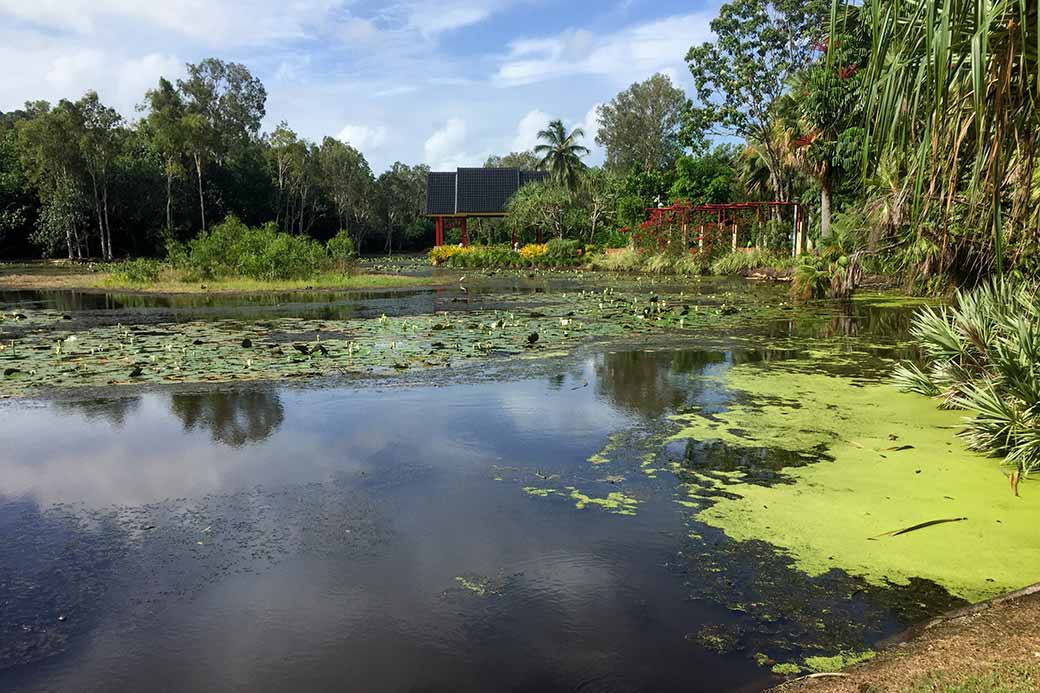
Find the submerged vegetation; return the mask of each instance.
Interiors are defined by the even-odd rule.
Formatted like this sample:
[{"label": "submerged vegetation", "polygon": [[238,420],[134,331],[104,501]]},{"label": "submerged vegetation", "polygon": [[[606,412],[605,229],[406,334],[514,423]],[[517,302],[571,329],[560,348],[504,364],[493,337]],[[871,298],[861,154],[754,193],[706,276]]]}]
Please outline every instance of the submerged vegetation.
[{"label": "submerged vegetation", "polygon": [[955,307],[924,308],[917,315],[912,333],[923,349],[925,360],[923,368],[913,363],[905,363],[896,368],[895,377],[900,389],[939,398],[942,407],[961,409],[971,413],[961,434],[972,449],[1004,457],[1015,470],[1012,483],[1017,487],[1018,474],[1028,474],[1040,467],[1040,286],[1005,280],[997,280],[972,290],[957,292]]}]

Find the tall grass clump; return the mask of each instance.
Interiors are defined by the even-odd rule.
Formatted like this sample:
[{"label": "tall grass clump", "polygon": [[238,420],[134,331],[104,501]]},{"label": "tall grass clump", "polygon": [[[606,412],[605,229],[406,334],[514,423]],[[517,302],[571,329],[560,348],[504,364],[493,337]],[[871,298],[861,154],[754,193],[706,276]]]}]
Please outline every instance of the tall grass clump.
[{"label": "tall grass clump", "polygon": [[717,275],[737,275],[761,269],[768,268],[778,270],[786,270],[794,267],[794,260],[788,256],[762,249],[756,249],[750,252],[733,252],[720,256],[711,263],[711,273]]},{"label": "tall grass clump", "polygon": [[972,449],[1005,457],[1006,463],[1014,468],[1013,484],[1020,474],[1027,475],[1040,467],[1040,287],[1035,283],[1019,283],[1003,278],[972,290],[957,292],[955,307],[924,308],[917,315],[911,332],[924,351],[924,367],[908,362],[897,367],[893,377],[900,389],[939,398],[941,406],[965,410],[973,414],[960,434]]},{"label": "tall grass clump", "polygon": [[639,252],[633,248],[625,248],[619,250],[590,255],[587,261],[587,265],[590,269],[619,272],[632,272],[637,271],[642,267],[643,259]]}]

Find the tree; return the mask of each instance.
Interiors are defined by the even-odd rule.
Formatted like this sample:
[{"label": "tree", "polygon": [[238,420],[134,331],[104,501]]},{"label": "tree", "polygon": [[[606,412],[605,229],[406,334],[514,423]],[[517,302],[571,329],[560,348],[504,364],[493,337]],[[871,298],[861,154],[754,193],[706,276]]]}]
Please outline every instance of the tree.
[{"label": "tree", "polygon": [[423,165],[410,166],[396,161],[391,168],[379,176],[376,182],[377,195],[380,214],[385,225],[385,250],[388,254],[392,253],[395,233],[402,232],[414,227],[421,218],[425,210],[426,198],[426,179],[430,167]]},{"label": "tree", "polygon": [[183,158],[187,142],[187,134],[185,121],[186,111],[182,96],[166,78],[160,78],[158,87],[147,92],[145,96],[145,106],[148,112],[142,126],[152,144],[161,157],[166,190],[165,225],[167,231],[172,230],[173,181],[184,174]]},{"label": "tree", "polygon": [[113,109],[102,104],[96,92],[89,92],[72,106],[76,116],[79,147],[92,188],[98,224],[102,257],[110,261],[113,257],[109,214],[109,180],[113,161],[118,153],[122,137],[122,117]]},{"label": "tree", "polygon": [[582,177],[578,192],[579,203],[587,215],[587,239],[589,243],[594,242],[597,234],[602,228],[615,222],[615,218],[618,201],[622,193],[622,180],[616,176],[602,168],[596,167],[587,169]]},{"label": "tree", "polygon": [[541,159],[534,152],[527,150],[528,151],[512,152],[504,156],[493,155],[489,156],[484,165],[485,168],[518,168],[524,170],[539,170],[541,163]]},{"label": "tree", "polygon": [[524,185],[511,197],[507,205],[507,209],[511,221],[520,228],[543,228],[562,240],[567,229],[567,214],[574,201],[574,197],[567,188],[553,180]]},{"label": "tree", "polygon": [[589,154],[589,149],[579,143],[584,137],[584,131],[580,128],[575,128],[569,134],[560,119],[550,121],[547,128],[538,133],[538,138],[542,143],[534,147],[534,153],[542,157],[538,168],[548,170],[554,181],[568,190],[574,190],[579,179],[579,174],[584,168],[581,158]]},{"label": "tree", "polygon": [[710,23],[717,40],[692,47],[686,57],[694,82],[699,105],[689,110],[687,127],[694,132],[712,130],[721,134],[735,135],[760,144],[771,175],[771,188],[777,200],[787,200],[784,161],[785,153],[772,136],[776,102],[788,91],[790,80],[810,63],[814,50],[824,35],[830,3],[825,0],[734,0],[721,7],[719,16]]},{"label": "tree", "polygon": [[863,44],[864,30],[856,21],[846,26],[843,21],[843,31],[831,37],[822,56],[795,81],[802,136],[796,144],[796,159],[804,170],[814,177],[820,189],[821,238],[830,240],[832,198],[839,179],[855,179],[862,160],[863,110],[862,70],[866,64],[868,47]]},{"label": "tree", "polygon": [[319,156],[322,186],[332,200],[340,230],[347,230],[353,240],[355,247],[360,250],[372,212],[372,198],[375,181],[370,167],[363,154],[350,145],[330,137],[324,137],[319,152]]},{"label": "tree", "polygon": [[[16,134],[14,127],[0,123],[0,244],[4,243],[14,232],[24,228],[29,222],[32,206],[32,201],[25,173],[18,157]],[[1,113],[0,115],[0,121],[4,121]]]},{"label": "tree", "polygon": [[675,162],[675,177],[670,190],[672,199],[684,199],[695,205],[728,203],[734,201],[734,191],[737,181],[737,172],[735,166],[736,155],[728,146],[720,145],[712,153],[700,156],[683,156]]},{"label": "tree", "polygon": [[[17,148],[29,182],[35,188],[43,206],[40,227],[47,232],[39,236],[49,248],[56,242],[56,234],[63,237],[69,258],[81,258],[90,250],[85,248],[78,223],[72,223],[74,218],[78,221],[84,196],[80,184],[83,166],[78,147],[69,146],[69,133],[75,133],[79,127],[78,118],[70,102],[63,100],[53,110],[47,102],[38,102],[26,105],[29,117],[17,123]],[[69,220],[63,226],[61,219]]]},{"label": "tree", "polygon": [[684,116],[691,104],[681,89],[675,87],[670,78],[662,74],[655,74],[647,80],[634,84],[614,97],[609,103],[598,108],[600,128],[595,141],[606,148],[606,165],[613,170],[627,172],[635,167],[647,171],[669,167],[681,153],[680,132]]},{"label": "tree", "polygon": [[188,79],[176,82],[185,103],[186,114],[182,121],[187,149],[193,161],[197,178],[202,230],[206,230],[205,203],[203,185],[204,168],[211,161],[221,162],[226,155],[233,154],[257,135],[265,113],[266,91],[260,80],[254,77],[244,65],[208,58],[197,64],[187,64]]}]

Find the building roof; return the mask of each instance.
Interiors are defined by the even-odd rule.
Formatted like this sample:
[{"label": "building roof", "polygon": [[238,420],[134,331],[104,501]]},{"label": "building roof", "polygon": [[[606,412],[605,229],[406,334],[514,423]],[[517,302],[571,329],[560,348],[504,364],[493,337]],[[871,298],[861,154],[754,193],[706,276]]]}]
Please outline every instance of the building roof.
[{"label": "building roof", "polygon": [[546,179],[548,174],[540,171],[525,171],[518,168],[459,168],[454,172],[432,172],[428,174],[427,187],[427,214],[433,216],[474,214],[505,214],[507,204],[512,195],[524,185]]}]

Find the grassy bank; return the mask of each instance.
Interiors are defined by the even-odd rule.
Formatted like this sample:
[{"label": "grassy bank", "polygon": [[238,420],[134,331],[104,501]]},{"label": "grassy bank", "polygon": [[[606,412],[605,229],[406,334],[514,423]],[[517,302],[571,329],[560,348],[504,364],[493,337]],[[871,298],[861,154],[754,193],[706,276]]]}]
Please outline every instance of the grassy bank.
[{"label": "grassy bank", "polygon": [[227,278],[207,280],[192,280],[175,270],[168,270],[152,281],[134,281],[115,271],[101,271],[36,272],[26,266],[19,271],[0,275],[0,290],[38,290],[42,291],[63,290],[106,291],[112,290],[148,294],[243,293],[255,293],[312,290],[355,290],[400,288],[433,285],[444,281],[434,277],[420,277],[372,273],[347,274],[335,272],[322,273],[308,279],[262,280],[246,278]]}]

